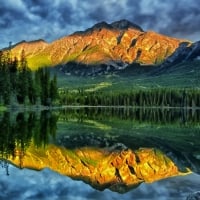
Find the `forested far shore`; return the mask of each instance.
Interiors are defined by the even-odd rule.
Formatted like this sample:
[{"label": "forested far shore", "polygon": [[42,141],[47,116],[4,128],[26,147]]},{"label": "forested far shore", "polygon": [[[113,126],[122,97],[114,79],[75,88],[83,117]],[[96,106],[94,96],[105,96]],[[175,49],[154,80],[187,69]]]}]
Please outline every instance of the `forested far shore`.
[{"label": "forested far shore", "polygon": [[63,89],[59,91],[59,96],[60,100],[59,101],[61,105],[76,105],[99,106],[123,106],[146,107],[190,107],[194,108],[200,107],[200,88],[147,88],[145,89],[135,89],[131,91],[127,91],[111,92],[113,91],[107,92],[96,91],[94,92],[87,92],[81,89],[76,92],[72,92],[69,90],[63,90]]}]

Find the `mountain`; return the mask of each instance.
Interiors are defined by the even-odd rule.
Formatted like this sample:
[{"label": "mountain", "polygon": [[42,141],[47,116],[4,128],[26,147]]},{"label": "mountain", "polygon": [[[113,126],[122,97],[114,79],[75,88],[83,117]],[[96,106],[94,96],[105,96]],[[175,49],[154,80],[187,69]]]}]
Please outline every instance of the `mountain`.
[{"label": "mountain", "polygon": [[11,50],[13,56],[20,58],[20,55],[23,49],[26,55],[29,67],[32,69],[45,66],[53,66],[62,65],[71,62],[86,65],[98,65],[103,64],[108,66],[112,66],[116,68],[124,68],[129,64],[134,63],[138,63],[147,65],[158,64],[162,63],[166,58],[172,55],[183,42],[189,46],[192,44],[185,40],[173,38],[150,31],[145,32],[141,27],[126,20],[120,20],[110,24],[103,22],[96,24],[92,27],[84,31],[80,31],[61,38],[50,43],[40,40],[29,42],[23,41],[13,46]]}]

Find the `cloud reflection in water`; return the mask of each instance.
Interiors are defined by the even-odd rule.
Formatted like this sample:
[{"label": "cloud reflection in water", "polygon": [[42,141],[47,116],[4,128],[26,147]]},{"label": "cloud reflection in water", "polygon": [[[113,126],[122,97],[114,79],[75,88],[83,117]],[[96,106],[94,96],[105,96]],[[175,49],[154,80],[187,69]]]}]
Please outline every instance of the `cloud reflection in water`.
[{"label": "cloud reflection in water", "polygon": [[75,181],[69,178],[56,173],[48,169],[40,171],[35,171],[26,169],[20,170],[10,165],[9,168],[10,176],[6,176],[5,170],[1,169],[0,172],[0,199],[5,199],[14,200],[18,199],[23,200],[60,200],[64,199],[71,200],[119,200],[135,199],[142,200],[154,200],[152,199],[161,200],[185,200],[187,195],[192,192],[199,190],[200,180],[200,176],[196,174],[192,174],[185,176],[176,177],[163,180],[156,182],[152,184],[147,184],[143,183],[137,188],[125,194],[120,194],[107,190],[102,192],[94,189],[89,186],[81,181]]}]

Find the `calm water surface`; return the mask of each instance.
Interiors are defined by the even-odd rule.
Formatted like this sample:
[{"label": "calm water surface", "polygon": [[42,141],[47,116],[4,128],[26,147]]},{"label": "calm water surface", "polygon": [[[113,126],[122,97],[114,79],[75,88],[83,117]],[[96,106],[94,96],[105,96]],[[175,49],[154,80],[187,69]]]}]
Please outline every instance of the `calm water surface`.
[{"label": "calm water surface", "polygon": [[[184,110],[178,109],[174,110],[109,108],[79,108],[53,111],[33,112],[24,112],[26,113],[13,112],[0,113],[0,151],[1,157],[0,184],[0,199],[67,199],[71,200],[100,199],[181,199],[186,199],[187,195],[200,189],[200,110]],[[114,168],[115,172],[111,173]]]}]

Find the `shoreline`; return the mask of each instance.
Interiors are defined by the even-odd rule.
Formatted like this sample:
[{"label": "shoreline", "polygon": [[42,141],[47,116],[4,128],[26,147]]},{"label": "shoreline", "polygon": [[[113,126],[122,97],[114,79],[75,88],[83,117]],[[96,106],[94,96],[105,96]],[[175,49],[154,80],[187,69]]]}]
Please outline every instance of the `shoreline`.
[{"label": "shoreline", "polygon": [[191,110],[195,111],[196,110],[200,110],[200,107],[180,107],[162,106],[126,106],[122,105],[114,106],[97,105],[99,106],[85,105],[67,105],[53,106],[35,105],[17,105],[13,106],[10,105],[6,106],[0,106],[0,112],[4,112],[9,111],[7,112],[15,111],[19,111],[23,112],[28,111],[35,111],[54,110],[70,109],[89,108],[107,108],[126,109],[156,109],[165,110],[169,109],[170,110],[174,109],[185,110]]}]

